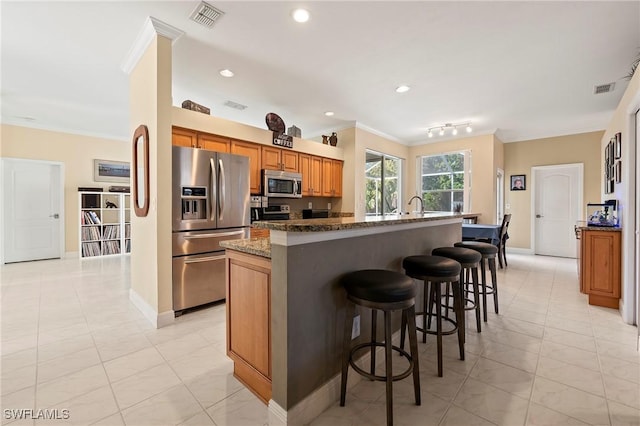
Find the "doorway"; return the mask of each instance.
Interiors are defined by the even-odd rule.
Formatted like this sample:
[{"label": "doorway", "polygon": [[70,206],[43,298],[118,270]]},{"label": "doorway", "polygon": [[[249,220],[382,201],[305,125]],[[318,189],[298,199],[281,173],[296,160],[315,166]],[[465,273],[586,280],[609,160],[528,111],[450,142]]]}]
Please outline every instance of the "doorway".
[{"label": "doorway", "polygon": [[532,206],[532,233],[534,245],[534,254],[543,255],[576,258],[576,249],[574,227],[577,221],[581,220],[583,189],[583,164],[566,164],[560,165],[532,167],[534,200]]},{"label": "doorway", "polygon": [[499,224],[502,223],[502,219],[504,215],[504,193],[505,195],[504,186],[504,170],[500,169],[497,169],[496,182],[496,192],[497,196],[496,201],[497,202],[496,209],[496,214],[497,214],[495,223]]},{"label": "doorway", "polygon": [[1,162],[2,182],[0,186],[2,205],[2,214],[1,227],[3,236],[2,241],[1,263],[7,263],[56,258],[60,258],[64,250],[64,230],[63,163],[5,158]]},{"label": "doorway", "polygon": [[379,153],[374,151],[366,150],[365,177],[365,211],[367,216],[376,216],[400,213],[402,204],[401,196],[402,192],[400,176],[402,176],[401,159],[385,154]]}]

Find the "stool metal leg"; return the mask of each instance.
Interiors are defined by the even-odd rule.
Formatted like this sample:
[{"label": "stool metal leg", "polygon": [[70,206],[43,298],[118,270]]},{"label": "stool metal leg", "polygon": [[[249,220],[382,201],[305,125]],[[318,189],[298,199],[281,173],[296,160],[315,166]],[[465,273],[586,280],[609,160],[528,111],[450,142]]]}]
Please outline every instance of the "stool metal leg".
[{"label": "stool metal leg", "polygon": [[371,355],[370,359],[371,363],[370,366],[371,370],[371,374],[373,375],[375,374],[376,356],[376,348],[375,344],[376,340],[377,320],[377,310],[372,308],[371,319]]},{"label": "stool metal leg", "polygon": [[[453,294],[454,304],[454,312],[456,316],[456,321],[459,327],[466,331],[466,314],[465,307],[466,303],[464,283],[464,274],[465,270],[462,268],[460,275],[458,283],[452,283],[454,288]],[[458,311],[456,307],[456,295],[455,288],[459,288],[459,292],[462,298],[460,302],[460,307],[463,311]],[[464,332],[462,336],[464,343],[466,340],[466,335]],[[449,283],[447,283],[447,287],[449,287]]]},{"label": "stool metal leg", "polygon": [[[487,312],[487,298],[486,273],[485,258],[483,257],[480,261],[482,281],[482,298],[483,312],[484,322],[487,322],[488,317]],[[495,260],[494,263],[495,266]]]},{"label": "stool metal leg", "polygon": [[422,342],[426,344],[426,330],[431,327],[431,317],[433,300],[432,293],[432,288],[433,284],[425,280],[424,283],[424,310],[422,326],[423,329]]},{"label": "stool metal leg", "polygon": [[489,268],[491,273],[493,292],[495,313],[497,314],[499,313],[498,304],[498,299],[497,278],[495,260],[495,258],[489,258],[488,260],[489,264]]},{"label": "stool metal leg", "polygon": [[438,376],[443,378],[443,366],[442,343],[442,320],[441,297],[441,283],[435,283],[436,312],[437,339],[437,345],[438,367]]},{"label": "stool metal leg", "polygon": [[392,386],[393,382],[392,363],[392,342],[391,335],[392,337],[391,324],[391,312],[384,310],[385,340],[385,353],[386,375],[386,403],[387,425],[393,425],[393,405],[392,401],[393,397]]},{"label": "stool metal leg", "polygon": [[355,305],[351,301],[347,301],[345,313],[345,323],[343,341],[343,356],[342,363],[341,386],[340,406],[345,406],[348,370],[350,357],[351,336],[351,332],[353,324],[353,319],[355,312]]},{"label": "stool metal leg", "polygon": [[408,318],[408,325],[410,347],[410,351],[413,362],[413,376],[416,405],[421,405],[420,379],[419,374],[419,357],[417,343],[417,334],[415,318],[415,305],[407,309],[403,310],[403,314]]},{"label": "stool metal leg", "polygon": [[454,305],[457,311],[456,314],[457,327],[458,339],[460,354],[460,359],[463,360],[465,359],[464,347],[465,337],[465,324],[464,319],[465,313],[463,300],[463,296],[460,285],[454,285],[459,283],[454,283],[453,287],[454,293]]},{"label": "stool metal leg", "polygon": [[480,303],[478,274],[478,268],[472,268],[471,274],[472,274],[474,298],[477,329],[478,332],[481,332],[481,322],[480,307]]}]

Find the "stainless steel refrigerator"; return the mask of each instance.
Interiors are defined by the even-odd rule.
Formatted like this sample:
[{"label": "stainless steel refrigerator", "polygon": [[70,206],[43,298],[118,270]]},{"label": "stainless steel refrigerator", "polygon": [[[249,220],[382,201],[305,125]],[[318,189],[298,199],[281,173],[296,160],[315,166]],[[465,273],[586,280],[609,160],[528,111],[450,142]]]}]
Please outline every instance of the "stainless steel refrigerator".
[{"label": "stainless steel refrigerator", "polygon": [[250,209],[249,157],[220,153],[207,150],[173,146],[172,151],[172,201],[173,309],[178,314],[185,309],[225,299],[225,272],[224,249],[219,245],[222,240],[249,238]]}]

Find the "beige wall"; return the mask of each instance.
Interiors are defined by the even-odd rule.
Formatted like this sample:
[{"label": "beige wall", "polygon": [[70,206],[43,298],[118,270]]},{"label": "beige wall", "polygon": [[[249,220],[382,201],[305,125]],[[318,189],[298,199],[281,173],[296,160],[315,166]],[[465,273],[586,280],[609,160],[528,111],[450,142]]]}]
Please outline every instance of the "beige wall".
[{"label": "beige wall", "polygon": [[[588,201],[598,202],[600,198],[601,179],[600,142],[603,131],[594,132],[540,139],[504,144],[505,186],[505,204],[511,205],[509,210],[505,208],[505,212],[513,214],[509,228],[509,240],[508,247],[513,248],[531,249],[531,199],[533,195],[531,188],[531,168],[535,166],[543,166],[576,163],[582,163],[584,167],[584,184],[583,199],[585,203],[584,210]],[[520,175],[525,174],[527,191],[510,191],[509,184],[511,175]]]},{"label": "beige wall", "polygon": [[[601,200],[616,198],[619,203],[619,217],[622,229],[622,290],[620,307],[623,320],[629,324],[638,323],[638,316],[640,316],[640,282],[636,281],[634,267],[638,254],[635,239],[635,230],[639,226],[634,221],[638,214],[636,200],[640,195],[640,188],[635,186],[632,182],[636,172],[634,162],[638,165],[638,142],[640,135],[635,135],[635,113],[640,107],[640,71],[636,71],[634,76],[629,83],[620,103],[617,108],[598,145],[599,153],[602,153],[599,169],[601,180],[599,185]],[[621,132],[621,148],[622,181],[615,184],[615,194],[605,194],[603,192],[604,184],[604,150],[607,143],[617,132]]]},{"label": "beige wall", "polygon": [[496,209],[496,190],[495,186],[496,156],[500,158],[501,154],[495,154],[496,150],[500,151],[501,142],[496,143],[494,135],[481,135],[465,138],[410,147],[406,183],[408,194],[412,195],[421,194],[417,185],[417,159],[422,156],[470,150],[471,154],[472,187],[471,192],[471,206],[465,210],[477,213],[482,213],[478,223],[495,223]]},{"label": "beige wall", "polygon": [[66,252],[78,252],[79,208],[77,187],[101,187],[106,191],[110,185],[122,185],[108,182],[96,182],[93,178],[93,159],[100,159],[131,162],[130,141],[122,141],[44,130],[8,125],[1,125],[1,147],[0,155],[4,157],[50,161],[64,163],[64,221],[65,231],[64,240]]}]

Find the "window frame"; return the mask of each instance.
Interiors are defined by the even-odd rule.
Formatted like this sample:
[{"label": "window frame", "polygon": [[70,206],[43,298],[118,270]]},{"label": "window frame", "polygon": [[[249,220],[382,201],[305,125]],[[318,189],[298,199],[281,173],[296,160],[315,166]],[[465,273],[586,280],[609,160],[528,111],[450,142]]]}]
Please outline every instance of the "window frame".
[{"label": "window frame", "polygon": [[[452,212],[454,203],[453,197],[454,193],[458,193],[462,192],[463,200],[463,212],[472,212],[472,150],[457,150],[453,151],[445,152],[421,155],[417,156],[416,161],[416,193],[423,199],[425,193],[451,193],[451,200]],[[422,174],[423,159],[433,157],[440,157],[453,154],[462,154],[464,159],[462,172],[442,172],[427,174]],[[454,182],[454,174],[463,174],[463,186],[462,190],[453,189],[431,190],[425,190],[422,185],[424,176],[434,176],[451,175],[451,182]]]}]

